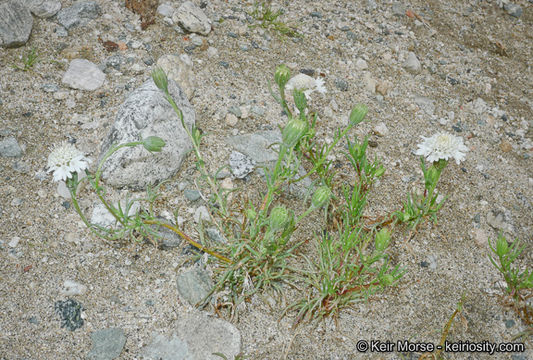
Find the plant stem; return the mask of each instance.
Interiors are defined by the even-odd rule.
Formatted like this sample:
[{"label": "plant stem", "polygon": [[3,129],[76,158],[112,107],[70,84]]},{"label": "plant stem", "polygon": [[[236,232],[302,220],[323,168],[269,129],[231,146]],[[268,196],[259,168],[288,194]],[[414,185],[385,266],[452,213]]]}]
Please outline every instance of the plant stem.
[{"label": "plant stem", "polygon": [[205,252],[227,263],[232,264],[233,262],[229,259],[211,250],[197,242],[192,239],[187,235],[174,226],[154,220],[144,220],[143,223],[145,224],[149,224],[162,226],[171,230],[177,234],[189,243],[200,250]]},{"label": "plant stem", "polygon": [[94,177],[94,184],[95,190],[100,200],[106,208],[122,226],[126,226],[125,225],[124,221],[117,215],[116,210],[113,206],[106,201],[102,194],[99,186],[99,182],[102,171],[102,167],[105,161],[115,152],[122,148],[127,147],[134,147],[143,144],[142,140],[135,142],[131,142],[113,147],[110,148],[99,163],[97,170]]},{"label": "plant stem", "polygon": [[312,169],[303,176],[295,180],[294,182],[296,182],[300,181],[304,179],[316,171],[325,162],[327,157],[331,151],[337,144],[347,133],[353,126],[354,125],[350,123],[343,132],[338,135],[335,139],[333,143],[328,147],[325,153],[318,161]]},{"label": "plant stem", "polygon": [[219,192],[215,182],[212,177],[208,173],[205,167],[205,162],[201,154],[199,147],[199,141],[193,135],[184,122],[183,113],[179,108],[170,94],[167,89],[165,95],[167,100],[171,105],[178,116],[179,116],[182,126],[191,140],[193,147],[194,152],[197,159],[198,167],[202,176],[207,179],[207,181],[213,192],[216,195],[217,201],[224,216],[227,215],[227,209],[222,199],[223,199]]},{"label": "plant stem", "polygon": [[67,180],[67,186],[69,190],[71,197],[72,203],[76,211],[80,216],[85,225],[97,236],[101,238],[103,238],[109,241],[111,241],[109,237],[106,235],[104,235],[97,231],[91,223],[89,223],[78,204],[76,197],[76,191],[75,187],[77,187],[77,184],[69,184],[70,180]]}]

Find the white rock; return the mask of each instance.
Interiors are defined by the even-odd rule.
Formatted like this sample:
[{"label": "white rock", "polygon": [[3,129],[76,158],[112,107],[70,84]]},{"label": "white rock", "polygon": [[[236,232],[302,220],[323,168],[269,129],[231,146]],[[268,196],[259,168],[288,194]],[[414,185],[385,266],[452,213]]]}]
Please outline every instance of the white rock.
[{"label": "white rock", "polygon": [[415,104],[419,106],[427,115],[433,115],[434,113],[435,107],[434,100],[433,100],[429,98],[428,97],[415,95],[414,100]]},{"label": "white rock", "polygon": [[212,46],[207,49],[207,56],[210,58],[218,57],[218,49]]},{"label": "white rock", "polygon": [[186,1],[188,2],[183,3],[173,15],[172,17],[173,21],[181,26],[186,30],[190,32],[198,33],[202,35],[208,35],[211,30],[211,23],[209,19],[205,14],[202,9],[190,1]]},{"label": "white rock", "polygon": [[[108,227],[109,226],[113,227],[117,224],[117,220],[115,218],[107,209],[103,204],[99,202],[94,206],[91,217],[91,223],[104,227]],[[130,208],[128,212],[128,216],[133,216],[139,211],[140,207],[139,202],[135,202]],[[126,203],[124,199],[121,202],[122,209],[125,210]],[[119,207],[116,203],[114,207]]]},{"label": "white rock", "polygon": [[70,199],[71,198],[69,189],[67,187],[65,182],[64,181],[60,181],[57,186],[56,191],[59,196],[66,199]]},{"label": "white rock", "polygon": [[82,295],[87,291],[87,287],[86,286],[71,280],[65,280],[63,285],[63,289],[61,290],[61,294],[65,296],[69,296]]},{"label": "white rock", "polygon": [[55,100],[64,100],[68,97],[69,93],[66,91],[58,91],[54,93],[53,96]]},{"label": "white rock", "polygon": [[375,93],[376,88],[376,84],[377,84],[376,80],[372,78],[370,73],[369,72],[365,72],[363,76],[363,81],[365,85],[365,89],[372,94]]},{"label": "white rock", "polygon": [[194,95],[196,87],[196,78],[192,70],[192,61],[186,53],[179,56],[173,55],[164,55],[159,58],[156,64],[163,69],[169,78],[176,82],[186,94],[189,101]]},{"label": "white rock", "polygon": [[333,98],[330,102],[329,106],[330,106],[333,111],[337,112],[339,110],[339,106],[338,105],[334,99]]},{"label": "white rock", "polygon": [[252,172],[255,166],[255,162],[247,156],[237,151],[233,151],[230,155],[229,162],[232,174],[238,179],[242,179]]},{"label": "white rock", "polygon": [[381,122],[375,126],[373,130],[376,135],[381,136],[387,136],[389,133],[389,131],[385,123]]},{"label": "white rock", "polygon": [[239,109],[241,111],[241,115],[240,118],[245,119],[249,117],[250,110],[250,106],[243,106],[239,107]]},{"label": "white rock", "polygon": [[90,91],[95,90],[103,85],[105,78],[105,74],[93,63],[85,59],[75,59],[71,61],[68,69],[63,77],[62,82],[72,88],[77,89]]},{"label": "white rock", "polygon": [[232,113],[228,113],[226,116],[225,121],[227,125],[232,126],[232,127],[236,125],[238,121],[238,118],[233,114]]},{"label": "white rock", "polygon": [[172,5],[168,3],[162,3],[164,4],[160,4],[157,9],[157,13],[165,17],[171,17],[174,11],[174,9]]},{"label": "white rock", "polygon": [[368,69],[368,65],[366,61],[364,59],[358,58],[355,64],[355,65],[358,70],[364,70]]},{"label": "white rock", "polygon": [[143,65],[136,63],[131,66],[130,71],[134,74],[142,74],[144,72],[145,68]]},{"label": "white rock", "polygon": [[203,222],[210,221],[211,218],[210,217],[209,212],[206,206],[202,205],[197,208],[193,216],[194,221],[198,224],[201,220]]},{"label": "white rock", "polygon": [[20,237],[16,236],[14,236],[8,244],[9,247],[14,248],[17,246],[20,240]]},{"label": "white rock", "polygon": [[403,65],[406,70],[412,73],[418,73],[421,69],[421,64],[417,57],[415,53],[411,52],[410,51],[406,60]]},{"label": "white rock", "polygon": [[481,98],[477,98],[473,103],[473,112],[478,115],[480,115],[488,110],[488,106],[485,101]]}]

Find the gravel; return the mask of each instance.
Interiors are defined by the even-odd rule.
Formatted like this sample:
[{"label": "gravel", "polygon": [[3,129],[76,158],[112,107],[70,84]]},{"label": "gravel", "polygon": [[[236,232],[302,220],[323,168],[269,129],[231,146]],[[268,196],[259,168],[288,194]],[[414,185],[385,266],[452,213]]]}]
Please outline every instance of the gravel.
[{"label": "gravel", "polygon": [[[96,345],[91,335],[106,329],[121,329],[125,339],[118,359],[134,359],[188,350],[196,338],[198,350],[208,342],[235,346],[205,349],[232,357],[241,351],[248,359],[356,359],[363,356],[355,346],[360,339],[401,340],[437,343],[462,294],[466,295],[462,316],[457,316],[447,338],[453,341],[505,342],[528,328],[516,313],[503,305],[501,289],[493,285],[502,278],[488,259],[488,239],[494,240],[502,230],[508,240],[519,238],[526,246],[521,264],[532,264],[533,137],[530,57],[533,52],[530,34],[532,15],[527,1],[506,1],[522,9],[500,7],[497,1],[317,1],[272,1],[274,9],[284,10],[278,19],[297,28],[302,35],[296,43],[252,19],[253,4],[235,0],[191,1],[209,21],[200,21],[200,32],[193,36],[172,20],[181,3],[173,2],[143,31],[139,15],[125,8],[122,1],[91,0],[93,11],[65,18],[80,2],[65,0],[56,16],[45,18],[34,17],[30,38],[18,40],[17,47],[0,49],[0,112],[0,141],[19,145],[18,157],[0,156],[0,330],[1,357],[8,359],[84,359]],[[223,176],[234,184],[232,216],[238,217],[245,203],[236,195],[244,193],[258,207],[265,190],[261,167],[274,159],[279,129],[288,120],[268,91],[276,66],[285,62],[295,75],[302,69],[324,80],[328,93],[321,95],[311,94],[310,107],[317,112],[317,140],[330,139],[346,121],[355,103],[368,105],[368,119],[349,132],[350,139],[370,135],[368,153],[381,159],[387,171],[368,195],[368,221],[398,210],[409,191],[422,188],[423,180],[415,150],[421,138],[443,130],[462,137],[470,151],[459,167],[453,161],[443,172],[437,191],[447,197],[436,222],[420,224],[416,232],[397,227],[392,238],[390,261],[409,270],[397,287],[340,312],[337,319],[291,328],[298,314],[291,311],[280,320],[281,312],[305,291],[283,286],[281,295],[268,291],[241,304],[233,317],[211,305],[193,311],[176,287],[178,276],[197,261],[214,281],[217,265],[191,254],[185,242],[175,238],[157,247],[146,241],[112,244],[97,238],[82,223],[66,193],[59,194],[45,167],[51,147],[69,139],[92,160],[91,169],[95,171],[102,147],[124,102],[144,84],[161,56],[189,57],[189,73],[195,77],[186,93],[202,136],[201,151],[212,174],[229,163],[230,154],[236,150],[254,161],[256,170],[239,180],[226,171]],[[208,201],[209,193],[196,168],[194,156],[190,152],[162,183],[153,211],[170,223],[177,221],[183,231],[199,241],[195,215],[211,222],[206,202],[189,202],[177,184],[187,180],[186,190],[198,186]],[[74,88],[61,82],[73,59],[82,59],[98,66],[115,54],[126,60],[117,68],[107,66],[104,83],[92,90]],[[299,224],[296,239],[306,242],[299,251],[316,262],[314,240],[318,225],[311,221]],[[336,174],[348,187],[356,179],[341,151],[334,152]],[[81,209],[89,216],[98,200],[87,184],[79,190]],[[106,186],[111,203],[132,196],[147,197],[146,192]],[[531,338],[527,338],[525,353],[497,353],[493,359],[533,359]],[[305,210],[302,199],[289,194],[281,200],[298,214]],[[34,46],[39,60],[27,71],[16,70],[12,65],[20,67]],[[67,296],[61,293],[66,279],[87,288]],[[445,353],[451,359],[488,356],[471,353]],[[369,358],[397,359],[398,353],[372,353]],[[207,236],[218,241],[212,224],[203,223]],[[105,40],[124,45],[110,53],[104,45]],[[214,303],[225,302],[227,294],[218,293]],[[240,117],[228,111],[232,106],[241,111]],[[155,157],[144,151],[144,164]],[[226,322],[219,328],[207,319]],[[144,112],[148,116],[158,110],[157,106]],[[228,112],[238,118],[225,121]],[[223,320],[207,314],[223,314]],[[181,126],[175,118],[170,127]],[[117,353],[122,338],[117,335]],[[294,263],[304,271],[306,264]]]}]

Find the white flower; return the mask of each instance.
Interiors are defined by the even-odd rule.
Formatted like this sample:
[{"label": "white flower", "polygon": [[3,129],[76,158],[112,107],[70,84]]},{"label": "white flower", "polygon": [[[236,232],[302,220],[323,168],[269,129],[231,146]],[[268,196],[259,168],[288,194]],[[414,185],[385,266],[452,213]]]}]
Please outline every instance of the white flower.
[{"label": "white flower", "polygon": [[54,181],[67,180],[65,179],[71,178],[73,173],[82,171],[86,169],[90,160],[85,157],[83,153],[78,150],[75,146],[66,142],[60,146],[56,147],[51,153],[48,158],[48,172],[53,171],[53,175]]},{"label": "white flower", "polygon": [[327,91],[324,85],[324,80],[320,78],[315,79],[305,74],[301,73],[289,79],[285,87],[288,91],[296,90],[302,91],[305,95],[308,100],[311,93],[317,91],[323,94]]},{"label": "white flower", "polygon": [[421,136],[425,140],[420,144],[418,144],[419,149],[414,154],[426,157],[428,161],[435,162],[441,159],[448,160],[451,158],[455,158],[457,165],[464,159],[468,148],[463,144],[463,140],[461,137],[457,137],[448,133],[440,133],[428,138]]}]

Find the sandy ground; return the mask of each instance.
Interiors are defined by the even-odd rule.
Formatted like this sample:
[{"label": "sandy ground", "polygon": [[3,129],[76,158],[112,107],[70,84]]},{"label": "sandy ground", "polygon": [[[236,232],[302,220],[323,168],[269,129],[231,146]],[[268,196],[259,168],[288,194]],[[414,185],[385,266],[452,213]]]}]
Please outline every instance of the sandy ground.
[{"label": "sandy ground", "polygon": [[[519,18],[511,17],[493,1],[402,1],[403,13],[395,16],[393,2],[383,0],[374,10],[364,1],[273,1],[273,7],[285,9],[280,19],[289,24],[296,24],[303,37],[295,41],[268,30],[248,27],[245,14],[253,9],[251,2],[208,0],[204,11],[213,22],[213,31],[190,53],[197,81],[196,95],[191,101],[197,113],[197,125],[207,134],[202,145],[211,169],[228,160],[227,136],[273,128],[287,120],[267,91],[276,66],[286,62],[295,72],[309,68],[326,81],[327,94],[314,96],[311,104],[319,113],[319,135],[328,138],[342,125],[354,103],[367,104],[370,119],[352,132],[360,136],[367,134],[378,145],[369,152],[381,158],[388,172],[372,192],[368,214],[383,215],[399,208],[408,190],[422,184],[418,160],[413,152],[423,136],[446,130],[464,138],[470,151],[462,164],[451,163],[445,171],[438,189],[448,198],[436,225],[425,223],[415,235],[401,229],[393,236],[393,260],[409,269],[399,286],[341,313],[337,323],[331,320],[291,330],[294,313],[278,321],[284,305],[297,295],[288,289],[284,301],[272,301],[272,308],[258,297],[246,305],[232,322],[242,333],[242,352],[250,359],[315,359],[402,358],[398,353],[360,354],[355,346],[360,339],[438,343],[444,327],[462,296],[466,296],[463,311],[448,334],[448,341],[505,343],[528,328],[526,324],[507,306],[497,283],[501,278],[488,259],[488,238],[494,239],[498,233],[491,215],[501,213],[504,230],[509,239],[518,238],[527,244],[521,266],[532,266],[533,187],[532,146],[532,3],[518,0],[524,12]],[[64,140],[75,139],[78,147],[94,160],[119,106],[131,91],[148,78],[151,69],[142,59],[186,51],[192,37],[177,32],[158,15],[156,23],[141,32],[139,17],[123,7],[123,1],[98,1],[104,14],[84,27],[74,28],[66,38],[56,35],[57,20],[35,18],[31,38],[24,47],[0,50],[0,129],[2,137],[14,136],[25,151],[21,158],[0,158],[0,359],[83,359],[89,351],[92,331],[109,327],[123,328],[127,338],[121,359],[136,359],[155,332],[167,335],[189,306],[178,296],[175,279],[187,257],[180,249],[163,251],[147,244],[112,246],[91,235],[65,198],[60,197],[50,176],[42,178],[50,148]],[[98,64],[116,53],[142,66],[144,70],[136,74],[128,62],[107,73],[105,86],[90,92],[69,89],[60,82],[71,58],[84,57]],[[180,209],[186,220],[184,229],[195,237],[196,231],[189,212],[201,203],[189,203],[177,186],[186,179],[190,184],[199,175],[190,156],[178,174],[164,187],[157,211]],[[83,305],[84,326],[72,332],[62,326],[53,304],[66,298],[61,292],[65,280],[72,280],[87,287],[86,293],[72,297]],[[526,353],[518,354],[445,353],[448,359],[533,359],[532,336],[525,338]],[[265,115],[253,114],[230,126],[224,119],[231,106],[260,107]],[[33,46],[38,50],[39,62],[28,72],[12,69]],[[143,43],[142,47],[108,53],[98,38],[105,40]],[[244,192],[255,193],[263,183],[256,172],[248,182],[233,180]],[[416,53],[422,69],[414,74],[402,67],[409,51]],[[85,191],[80,204],[89,214],[97,198]],[[56,84],[66,97],[57,99],[42,89],[44,84]],[[312,238],[314,229],[310,224],[298,236]],[[380,136],[373,130],[382,122],[388,131]],[[219,55],[208,57],[208,47],[216,48]],[[357,59],[365,59],[368,69],[357,66]],[[124,197],[126,190],[112,192],[111,196]],[[419,358],[420,352],[403,358]],[[73,2],[62,1],[63,8]]]}]

